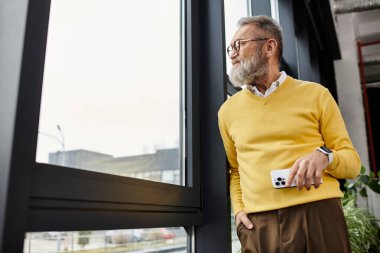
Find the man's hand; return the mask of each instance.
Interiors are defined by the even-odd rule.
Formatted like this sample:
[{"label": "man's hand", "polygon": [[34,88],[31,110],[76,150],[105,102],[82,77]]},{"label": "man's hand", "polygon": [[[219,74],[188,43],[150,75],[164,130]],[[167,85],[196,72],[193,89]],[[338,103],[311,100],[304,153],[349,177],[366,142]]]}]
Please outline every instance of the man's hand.
[{"label": "man's hand", "polygon": [[305,186],[307,190],[310,190],[313,182],[315,189],[319,188],[321,180],[322,175],[322,171],[326,169],[328,165],[328,157],[324,154],[316,150],[311,153],[297,160],[293,165],[290,172],[287,182],[286,186],[290,186],[294,179],[296,180],[296,185],[298,190],[302,190],[303,186],[303,182],[305,182]]},{"label": "man's hand", "polygon": [[245,211],[241,211],[237,213],[235,217],[236,226],[238,227],[240,223],[243,223],[246,228],[251,229],[253,228],[253,224],[252,223],[249,219],[246,212]]}]

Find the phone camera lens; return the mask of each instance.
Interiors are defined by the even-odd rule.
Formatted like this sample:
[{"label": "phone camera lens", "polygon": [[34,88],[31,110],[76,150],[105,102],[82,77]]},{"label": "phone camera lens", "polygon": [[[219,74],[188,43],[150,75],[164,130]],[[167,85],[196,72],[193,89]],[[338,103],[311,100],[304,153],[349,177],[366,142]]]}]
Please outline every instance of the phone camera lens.
[{"label": "phone camera lens", "polygon": [[277,181],[282,181],[283,179],[279,177],[278,176]]},{"label": "phone camera lens", "polygon": [[279,182],[275,182],[276,187],[277,186],[280,186],[280,183]]},{"label": "phone camera lens", "polygon": [[285,181],[281,181],[281,185],[285,185]]}]

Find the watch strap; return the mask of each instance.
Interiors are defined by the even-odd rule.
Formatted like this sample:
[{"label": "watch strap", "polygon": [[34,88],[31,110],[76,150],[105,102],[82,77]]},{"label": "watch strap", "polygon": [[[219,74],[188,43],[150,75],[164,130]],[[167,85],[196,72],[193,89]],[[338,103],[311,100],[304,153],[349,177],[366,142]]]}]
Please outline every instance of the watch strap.
[{"label": "watch strap", "polygon": [[331,164],[333,160],[333,152],[331,150],[324,146],[320,146],[322,147],[317,147],[319,148],[315,149],[322,153],[326,155],[328,158],[328,163]]}]

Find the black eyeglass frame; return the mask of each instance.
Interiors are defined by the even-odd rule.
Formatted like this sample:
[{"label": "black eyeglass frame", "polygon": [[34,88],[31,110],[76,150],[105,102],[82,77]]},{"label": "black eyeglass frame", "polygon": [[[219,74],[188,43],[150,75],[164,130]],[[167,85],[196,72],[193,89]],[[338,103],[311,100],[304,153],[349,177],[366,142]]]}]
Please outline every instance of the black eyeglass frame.
[{"label": "black eyeglass frame", "polygon": [[269,40],[269,38],[255,38],[251,39],[238,39],[233,42],[232,46],[230,45],[228,46],[226,50],[229,57],[231,56],[233,51],[235,51],[237,54],[240,50],[240,46],[241,42],[259,41]]}]

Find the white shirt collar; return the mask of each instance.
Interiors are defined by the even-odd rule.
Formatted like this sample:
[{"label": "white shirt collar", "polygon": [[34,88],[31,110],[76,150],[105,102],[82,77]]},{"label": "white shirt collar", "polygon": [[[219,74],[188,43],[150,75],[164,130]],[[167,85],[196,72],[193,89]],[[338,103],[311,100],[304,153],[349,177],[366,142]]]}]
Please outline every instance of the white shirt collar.
[{"label": "white shirt collar", "polygon": [[281,71],[280,74],[281,72],[280,77],[274,82],[278,81],[279,82],[278,86],[280,86],[283,82],[284,84],[285,79],[286,81],[287,75],[285,71]]},{"label": "white shirt collar", "polygon": [[256,95],[261,96],[267,96],[280,86],[286,80],[287,76],[287,75],[285,71],[281,71],[278,79],[271,83],[271,85],[265,92],[265,94],[263,94],[254,86],[248,85],[250,86],[249,88],[247,84],[240,87],[243,89],[248,89],[255,93]]}]

